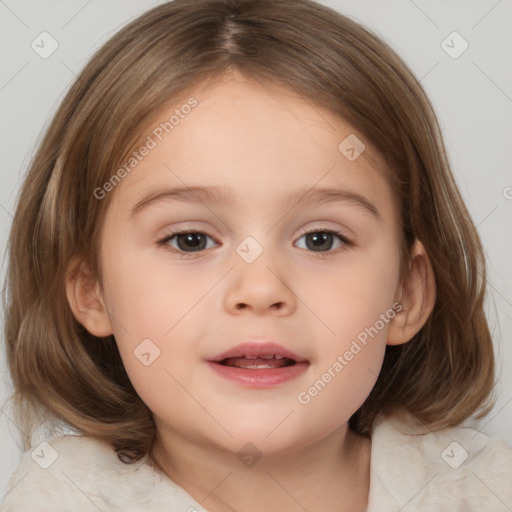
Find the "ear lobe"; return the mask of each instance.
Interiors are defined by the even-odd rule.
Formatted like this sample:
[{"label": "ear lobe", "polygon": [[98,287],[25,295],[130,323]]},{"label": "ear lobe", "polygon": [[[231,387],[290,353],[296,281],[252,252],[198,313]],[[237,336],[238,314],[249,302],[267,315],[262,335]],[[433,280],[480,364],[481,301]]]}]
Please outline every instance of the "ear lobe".
[{"label": "ear lobe", "polygon": [[69,266],[65,285],[67,298],[74,316],[78,322],[84,326],[92,335],[99,337],[105,337],[113,334],[113,331],[109,313],[105,304],[100,284],[88,269],[85,263],[79,259],[76,258],[71,261]]},{"label": "ear lobe", "polygon": [[389,323],[387,338],[387,345],[398,345],[410,341],[425,324],[434,307],[436,298],[436,288],[434,271],[427,253],[422,243],[416,238],[411,251],[411,258],[408,272],[403,277],[398,293],[397,301],[401,303],[403,308]]}]

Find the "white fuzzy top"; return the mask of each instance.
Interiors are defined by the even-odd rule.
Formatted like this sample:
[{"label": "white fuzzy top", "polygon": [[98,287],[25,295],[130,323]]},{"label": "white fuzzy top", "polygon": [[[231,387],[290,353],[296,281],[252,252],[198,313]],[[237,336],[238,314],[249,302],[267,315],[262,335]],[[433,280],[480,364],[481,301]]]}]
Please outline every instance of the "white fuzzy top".
[{"label": "white fuzzy top", "polygon": [[[469,427],[460,427],[417,435],[418,423],[391,418],[379,417],[372,435],[370,490],[367,512],[469,512],[512,512],[512,449],[505,441],[490,438]],[[122,463],[108,444],[83,436],[61,423],[50,427],[46,423],[32,435],[32,448],[23,454],[20,462],[9,481],[4,502],[0,507],[0,512],[171,512],[203,512],[207,511],[183,489],[150,464],[147,455],[136,463],[129,465]]]}]

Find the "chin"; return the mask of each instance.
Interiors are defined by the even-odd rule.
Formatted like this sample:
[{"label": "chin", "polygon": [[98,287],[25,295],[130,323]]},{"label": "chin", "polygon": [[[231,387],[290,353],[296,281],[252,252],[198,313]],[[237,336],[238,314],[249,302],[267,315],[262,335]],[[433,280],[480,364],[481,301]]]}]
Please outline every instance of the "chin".
[{"label": "chin", "polygon": [[306,433],[303,425],[295,429],[292,425],[284,426],[284,424],[279,425],[282,418],[275,422],[261,423],[257,425],[248,425],[247,428],[241,428],[231,429],[230,432],[234,437],[228,441],[229,449],[236,453],[248,444],[252,445],[263,454],[268,455],[288,452],[308,444],[314,440],[318,435]]}]

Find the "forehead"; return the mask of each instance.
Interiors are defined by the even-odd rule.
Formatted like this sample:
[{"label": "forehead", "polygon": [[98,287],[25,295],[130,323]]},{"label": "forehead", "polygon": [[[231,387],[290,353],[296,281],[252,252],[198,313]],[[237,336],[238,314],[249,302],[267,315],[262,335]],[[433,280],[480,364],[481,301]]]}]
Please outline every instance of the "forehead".
[{"label": "forehead", "polygon": [[[316,186],[341,186],[373,196],[378,203],[391,198],[384,179],[385,165],[380,156],[362,135],[338,117],[290,91],[271,84],[262,84],[237,75],[225,75],[213,84],[201,85],[167,105],[142,131],[141,144],[151,138],[154,147],[137,164],[116,190],[117,200],[133,203],[144,193],[159,185],[178,186],[195,186],[222,185],[231,187],[234,204],[246,202],[263,195],[278,202],[284,193]],[[194,108],[180,109],[184,105],[191,104],[191,100],[197,103]],[[171,127],[169,121],[173,115],[178,122]]]}]

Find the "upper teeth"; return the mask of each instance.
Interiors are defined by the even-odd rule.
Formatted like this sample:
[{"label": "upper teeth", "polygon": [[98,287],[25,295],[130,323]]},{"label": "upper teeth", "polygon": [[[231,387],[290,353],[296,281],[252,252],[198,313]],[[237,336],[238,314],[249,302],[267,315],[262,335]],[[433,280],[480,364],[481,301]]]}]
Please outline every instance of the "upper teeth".
[{"label": "upper teeth", "polygon": [[243,356],[247,359],[266,359],[268,360],[273,358],[278,359],[283,359],[284,357],[285,356],[273,355],[261,355],[259,356]]}]

